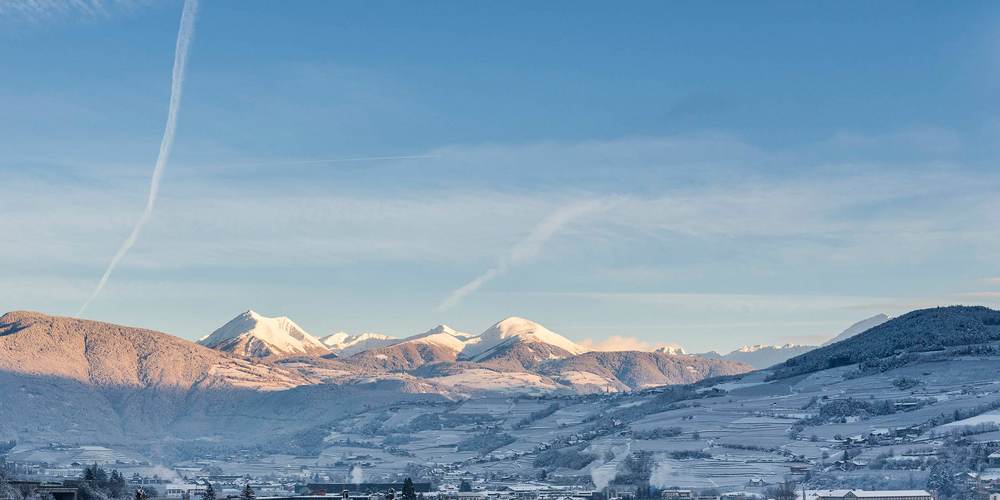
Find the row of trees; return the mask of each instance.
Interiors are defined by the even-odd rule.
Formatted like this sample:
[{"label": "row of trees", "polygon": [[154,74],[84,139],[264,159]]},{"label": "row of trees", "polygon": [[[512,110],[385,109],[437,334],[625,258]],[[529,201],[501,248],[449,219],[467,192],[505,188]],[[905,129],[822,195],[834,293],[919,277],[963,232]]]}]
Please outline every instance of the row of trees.
[{"label": "row of trees", "polygon": [[[96,464],[92,465],[85,467],[82,477],[83,481],[79,489],[80,500],[95,500],[122,499],[129,498],[128,483],[123,474],[114,469],[110,473]],[[151,495],[155,496],[156,492],[141,490],[135,492],[136,496],[141,493],[142,497],[137,496],[135,500],[140,500]]]},{"label": "row of trees", "polygon": [[[160,496],[155,488],[147,486],[141,486],[134,489],[130,495],[128,483],[123,474],[116,470],[109,472],[95,464],[85,467],[82,475],[79,493],[80,500],[147,500],[152,497]],[[256,494],[250,485],[246,484],[241,492],[240,500],[255,500]],[[216,492],[212,484],[208,483],[204,492],[201,496],[202,500],[217,500]]]}]

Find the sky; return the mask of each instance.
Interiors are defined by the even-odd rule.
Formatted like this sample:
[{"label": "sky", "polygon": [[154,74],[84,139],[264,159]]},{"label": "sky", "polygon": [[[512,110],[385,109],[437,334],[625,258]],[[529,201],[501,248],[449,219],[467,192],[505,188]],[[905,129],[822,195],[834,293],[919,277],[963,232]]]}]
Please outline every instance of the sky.
[{"label": "sky", "polygon": [[[225,1],[201,1],[195,22],[173,148],[150,220],[83,317],[152,328],[195,340],[245,310],[290,317],[312,334],[375,331],[405,337],[444,323],[476,334],[509,315],[528,317],[574,340],[605,348],[646,348],[676,343],[693,352],[761,343],[818,343],[872,314],[952,304],[1000,305],[1000,4],[983,2],[583,2]],[[166,119],[181,3],[144,1],[0,2],[0,309],[75,315],[142,212]]]}]

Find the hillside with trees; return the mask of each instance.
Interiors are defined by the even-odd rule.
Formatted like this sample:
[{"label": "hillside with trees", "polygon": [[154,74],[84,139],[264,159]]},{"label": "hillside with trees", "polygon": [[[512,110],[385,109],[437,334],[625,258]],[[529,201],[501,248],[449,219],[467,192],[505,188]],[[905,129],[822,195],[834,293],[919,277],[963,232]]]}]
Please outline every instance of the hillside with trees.
[{"label": "hillside with trees", "polygon": [[880,371],[905,364],[916,354],[964,346],[974,346],[1000,340],[1000,311],[980,306],[948,306],[914,311],[877,326],[846,340],[822,347],[790,359],[774,368],[772,378],[780,379],[836,367],[859,364],[861,372]]}]

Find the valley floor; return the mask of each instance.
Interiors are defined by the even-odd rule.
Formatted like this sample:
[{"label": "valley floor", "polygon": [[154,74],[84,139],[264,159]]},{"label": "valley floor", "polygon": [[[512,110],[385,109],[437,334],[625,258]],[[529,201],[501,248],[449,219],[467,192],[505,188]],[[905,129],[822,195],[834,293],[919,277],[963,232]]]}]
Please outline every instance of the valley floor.
[{"label": "valley floor", "polygon": [[[633,457],[643,457],[651,479],[658,487],[715,488],[725,491],[758,488],[790,478],[835,484],[881,484],[891,487],[924,488],[931,458],[944,451],[949,436],[962,429],[973,433],[965,439],[991,446],[1000,442],[1000,379],[1000,357],[960,357],[942,360],[932,359],[882,373],[855,378],[844,377],[854,367],[841,367],[783,380],[767,381],[768,372],[757,372],[697,386],[696,392],[677,398],[667,389],[639,393],[536,397],[487,397],[455,402],[417,402],[364,410],[339,420],[314,439],[318,455],[298,456],[219,443],[219,453],[175,458],[166,466],[177,471],[211,470],[224,474],[348,481],[353,470],[361,470],[366,480],[388,481],[414,476],[444,484],[468,477],[529,481],[545,477],[546,482],[585,485],[636,472]],[[95,462],[145,474],[157,470],[156,447],[89,447],[23,442],[7,455],[8,462],[45,464],[53,471]],[[892,404],[892,411],[882,415],[861,413],[819,421],[822,407],[843,400]],[[917,458],[904,465],[886,465],[908,456]],[[900,380],[916,381],[903,390]]]}]

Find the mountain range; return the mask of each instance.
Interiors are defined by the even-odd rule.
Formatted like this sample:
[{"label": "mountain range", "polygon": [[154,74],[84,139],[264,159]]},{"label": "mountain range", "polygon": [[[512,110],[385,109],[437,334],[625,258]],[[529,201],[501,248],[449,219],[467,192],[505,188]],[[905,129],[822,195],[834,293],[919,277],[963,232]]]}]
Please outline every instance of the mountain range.
[{"label": "mountain range", "polygon": [[714,351],[696,354],[696,356],[712,359],[721,359],[746,364],[756,369],[762,369],[771,367],[792,358],[811,351],[820,347],[845,340],[889,320],[888,316],[884,314],[878,314],[853,324],[843,331],[819,346],[813,345],[785,344],[781,345],[745,345],[724,355]]},{"label": "mountain range", "polygon": [[574,394],[638,389],[655,385],[696,382],[705,378],[747,372],[751,367],[731,362],[655,353],[617,353],[607,358],[593,354],[538,324],[519,318],[507,318],[478,335],[462,333],[443,325],[417,335],[341,357],[287,318],[268,318],[248,310],[197,343],[151,330],[18,310],[0,317],[0,401],[0,435],[58,441],[99,438],[106,443],[133,443],[137,440],[170,437],[169,446],[196,446],[206,440],[240,439],[293,452],[297,437],[359,410],[411,401],[446,401],[488,394]]},{"label": "mountain range", "polygon": [[[589,350],[529,319],[510,317],[498,322],[479,335],[459,331],[447,325],[439,325],[425,332],[404,338],[369,332],[356,335],[340,332],[319,338],[312,336],[287,317],[266,317],[249,309],[197,342],[201,345],[246,358],[275,359],[292,356],[321,356],[350,358],[356,363],[371,369],[412,370],[430,363],[466,361],[484,363],[491,367],[515,370],[534,370],[546,361],[584,354]],[[758,345],[743,346],[724,355],[714,351],[689,355],[681,346],[660,347],[653,352],[671,356],[691,356],[712,360],[732,361],[758,369],[769,367],[819,347],[812,345]],[[886,315],[880,314],[855,323],[823,345],[848,338],[888,320]]]},{"label": "mountain range", "polygon": [[[317,377],[325,383],[351,383],[357,380],[405,380],[416,390],[446,394],[514,389],[546,392],[559,391],[582,392],[631,390],[656,385],[692,382],[704,377],[744,372],[752,367],[728,360],[699,358],[674,351],[643,353],[634,351],[599,357],[576,343],[536,322],[521,317],[509,317],[494,324],[478,335],[459,331],[447,325],[438,325],[424,332],[403,338],[374,333],[366,333],[354,336],[341,332],[320,338],[313,337],[287,317],[269,318],[249,309],[198,342],[203,346],[251,361],[292,368],[304,377]],[[570,360],[565,363],[554,363],[558,360]],[[503,383],[510,380],[510,388]]]},{"label": "mountain range", "polygon": [[350,385],[393,382],[402,392],[435,394],[453,398],[488,391],[562,392],[571,393],[630,390],[656,385],[694,382],[706,377],[746,372],[752,367],[725,360],[711,360],[666,353],[625,352],[602,357],[531,320],[513,317],[499,321],[477,336],[442,325],[401,340],[373,333],[352,337],[343,333],[318,340],[287,317],[270,318],[253,311],[245,311],[195,343],[160,332],[28,312],[12,312],[0,318],[3,334],[0,345],[0,371],[64,378],[96,386],[177,388],[182,391],[221,387],[278,390],[311,385]]},{"label": "mountain range", "polygon": [[[442,325],[403,339],[367,338],[393,342],[346,355],[343,348],[336,352],[286,318],[268,318],[248,310],[196,343],[156,331],[31,312],[11,312],[0,317],[0,399],[10,404],[0,405],[0,436],[38,440],[71,440],[127,443],[155,439],[168,455],[174,447],[194,447],[221,440],[239,439],[269,449],[295,453],[299,446],[347,415],[374,408],[388,409],[411,403],[439,403],[483,396],[574,396],[579,394],[634,391],[748,373],[753,367],[727,359],[643,351],[591,352],[539,324],[523,318],[506,318],[476,336]],[[888,321],[839,342],[794,356],[762,372],[771,380],[852,365],[861,374],[891,369],[932,356],[968,355],[969,345],[1000,341],[1000,312],[980,307],[958,307],[916,311]],[[746,355],[769,351],[794,352],[792,347],[770,349],[755,346],[736,350]],[[330,342],[339,346],[351,343],[347,335]]]}]

